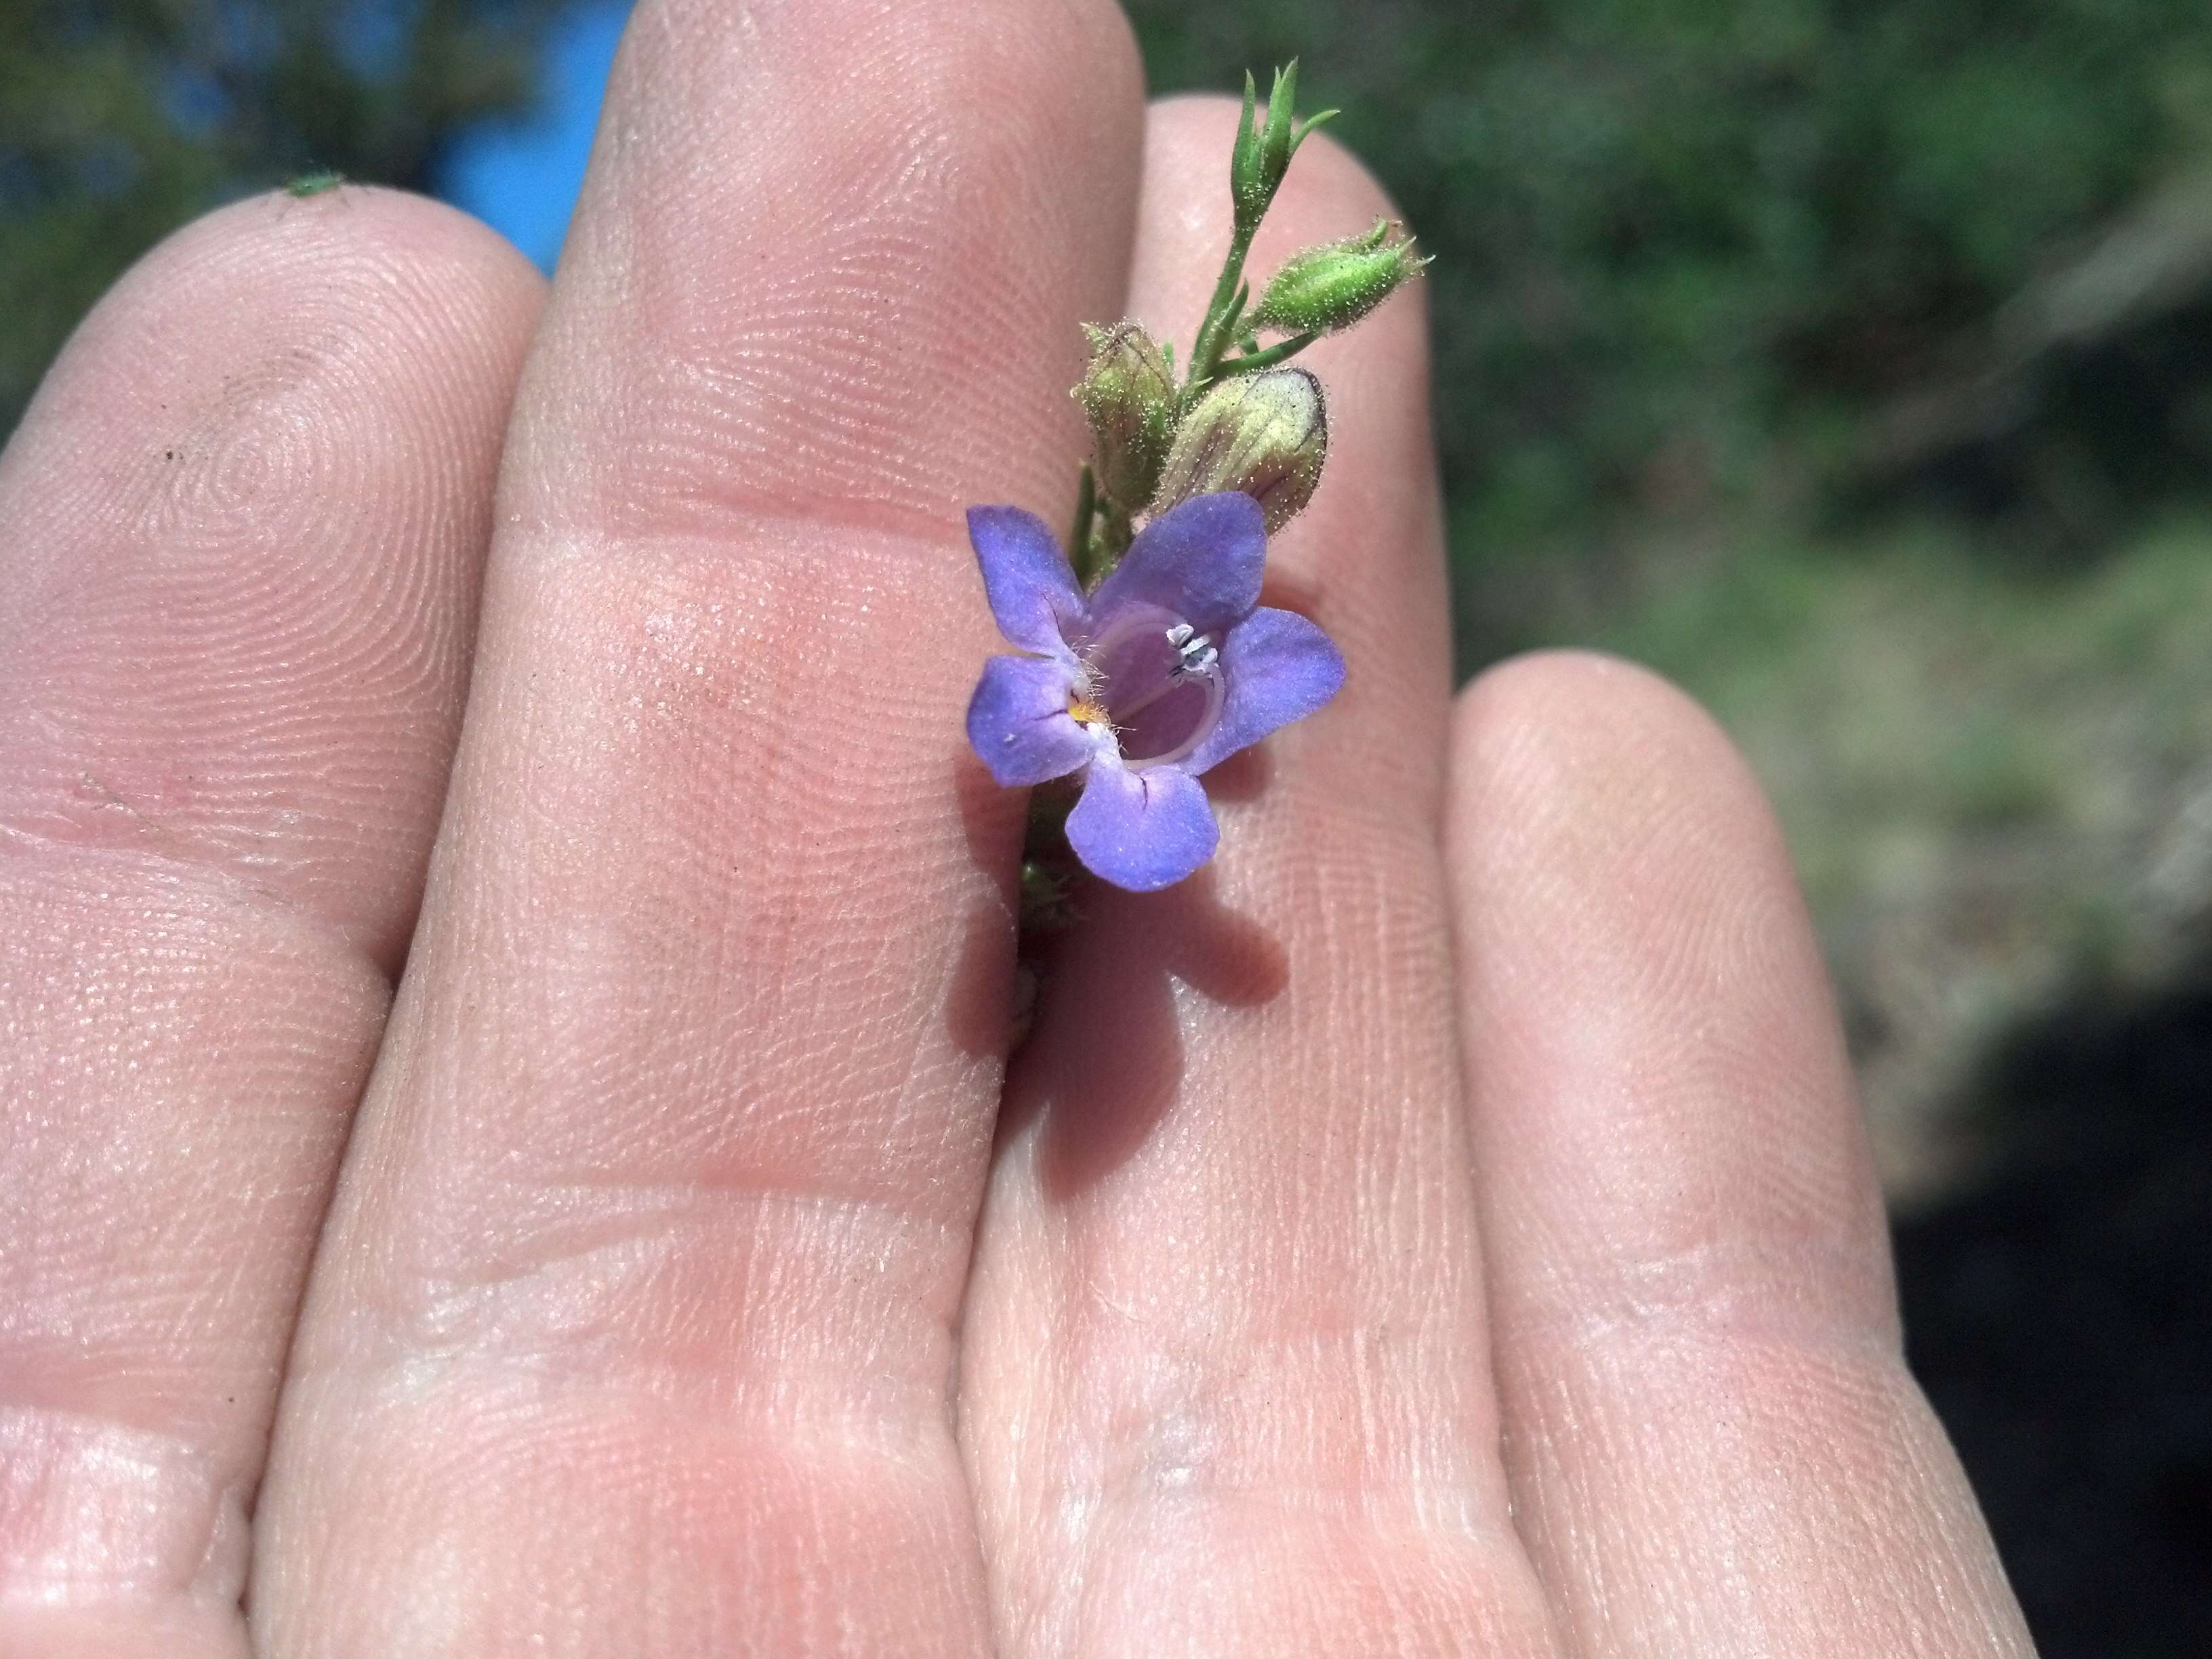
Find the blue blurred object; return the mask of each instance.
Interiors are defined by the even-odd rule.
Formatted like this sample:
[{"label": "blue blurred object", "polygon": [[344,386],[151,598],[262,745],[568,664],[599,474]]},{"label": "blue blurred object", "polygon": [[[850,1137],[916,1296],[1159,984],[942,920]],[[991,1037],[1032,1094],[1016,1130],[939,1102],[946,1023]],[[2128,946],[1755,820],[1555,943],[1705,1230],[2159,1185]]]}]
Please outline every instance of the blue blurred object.
[{"label": "blue blurred object", "polygon": [[549,274],[557,258],[587,161],[609,70],[630,8],[628,0],[592,0],[569,13],[548,46],[544,98],[539,112],[529,120],[488,122],[468,131],[455,143],[436,172],[437,194],[497,228]]}]

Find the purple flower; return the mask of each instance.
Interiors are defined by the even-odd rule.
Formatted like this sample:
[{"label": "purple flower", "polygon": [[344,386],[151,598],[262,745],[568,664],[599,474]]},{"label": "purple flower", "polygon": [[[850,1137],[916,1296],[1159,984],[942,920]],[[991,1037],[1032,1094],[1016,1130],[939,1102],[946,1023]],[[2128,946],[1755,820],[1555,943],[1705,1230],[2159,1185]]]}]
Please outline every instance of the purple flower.
[{"label": "purple flower", "polygon": [[1319,626],[1291,612],[1258,606],[1266,549],[1262,509],[1249,495],[1234,491],[1195,498],[1158,517],[1136,538],[1113,573],[1086,599],[1051,530],[1033,514],[1008,506],[971,508],[968,521],[992,611],[1004,636],[1028,654],[990,659],[971,701],[966,726],[970,744],[1001,785],[1021,786],[1080,773],[1082,793],[1066,824],[1069,842],[1084,864],[1103,879],[1132,890],[1158,890],[1188,876],[1215,851],[1218,831],[1198,775],[1281,726],[1317,710],[1336,693],[1346,674],[1342,656]]}]

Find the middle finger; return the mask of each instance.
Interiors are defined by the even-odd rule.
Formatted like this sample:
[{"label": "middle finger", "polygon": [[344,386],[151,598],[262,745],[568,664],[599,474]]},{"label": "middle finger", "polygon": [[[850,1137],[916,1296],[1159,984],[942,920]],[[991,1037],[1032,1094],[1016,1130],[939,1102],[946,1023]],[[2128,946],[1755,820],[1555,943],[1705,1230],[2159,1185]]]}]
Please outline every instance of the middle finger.
[{"label": "middle finger", "polygon": [[519,404],[501,490],[474,687],[415,955],[318,1261],[275,1450],[253,1605],[264,1653],[974,1655],[982,1644],[981,1564],[948,1423],[951,1335],[997,1094],[1008,942],[1004,896],[1019,804],[981,795],[963,818],[961,709],[989,629],[958,509],[976,498],[1058,507],[1075,449],[1076,319],[1117,307],[1134,186],[1139,91],[1125,28],[1104,3],[659,0],[639,9],[616,69],[592,170]]}]

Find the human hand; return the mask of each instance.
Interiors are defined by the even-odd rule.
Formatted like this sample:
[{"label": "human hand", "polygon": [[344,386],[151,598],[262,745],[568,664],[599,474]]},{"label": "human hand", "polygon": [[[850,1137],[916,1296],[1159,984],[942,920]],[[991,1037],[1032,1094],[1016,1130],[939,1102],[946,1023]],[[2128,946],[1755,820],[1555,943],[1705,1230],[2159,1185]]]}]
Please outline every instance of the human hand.
[{"label": "human hand", "polygon": [[[1276,599],[1325,621],[1352,667],[1338,702],[1217,778],[1224,849],[1207,872],[1161,896],[1090,890],[1026,1048],[1004,1069],[1020,807],[965,754],[960,713],[994,634],[960,523],[971,501],[1061,509],[1079,441],[1078,320],[1132,313],[1165,332],[1195,313],[1224,236],[1229,104],[1145,108],[1125,28],[1103,0],[647,1],[632,28],[561,276],[549,299],[510,250],[443,208],[374,191],[245,203],[181,234],[126,280],[81,331],[0,464],[0,1654],[29,1659],[453,1656],[1765,1655],[2021,1655],[2029,1646],[1960,1471],[1900,1360],[1881,1217],[1817,955],[1771,818],[1723,738],[1677,695],[1621,664],[1553,656],[1493,671],[1453,704],[1419,304],[1401,299],[1344,351],[1314,350],[1334,398],[1328,478],[1271,561]],[[1258,264],[1388,210],[1353,163],[1316,139],[1279,198]]]}]

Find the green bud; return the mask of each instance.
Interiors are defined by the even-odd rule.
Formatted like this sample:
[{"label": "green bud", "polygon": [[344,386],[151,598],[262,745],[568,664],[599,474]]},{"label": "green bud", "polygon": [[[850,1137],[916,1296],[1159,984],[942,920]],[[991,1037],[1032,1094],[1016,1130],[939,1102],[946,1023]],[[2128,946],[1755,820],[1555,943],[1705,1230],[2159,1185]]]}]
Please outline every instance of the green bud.
[{"label": "green bud", "polygon": [[1269,282],[1250,320],[1254,327],[1291,333],[1325,333],[1340,331],[1364,319],[1398,289],[1419,275],[1430,260],[1415,253],[1413,239],[1385,219],[1364,234],[1301,251],[1286,262]]},{"label": "green bud", "polygon": [[1231,180],[1236,227],[1248,234],[1264,215],[1297,149],[1310,131],[1333,118],[1339,112],[1328,110],[1300,123],[1294,119],[1298,64],[1296,60],[1276,70],[1264,117],[1259,117],[1255,82],[1248,70],[1239,136],[1232,150]]},{"label": "green bud", "polygon": [[1152,497],[1174,432],[1177,395],[1173,374],[1159,346],[1140,325],[1126,321],[1112,328],[1085,325],[1093,355],[1083,379],[1072,392],[1085,408],[1094,442],[1096,477],[1103,493],[1126,510],[1134,511]]},{"label": "green bud", "polygon": [[1241,489],[1261,503],[1270,533],[1289,521],[1310,499],[1320,477],[1328,445],[1326,411],[1320,382],[1310,372],[1293,366],[1227,379],[1211,388],[1185,416],[1166,460],[1152,510],[1159,513],[1200,495]]}]

